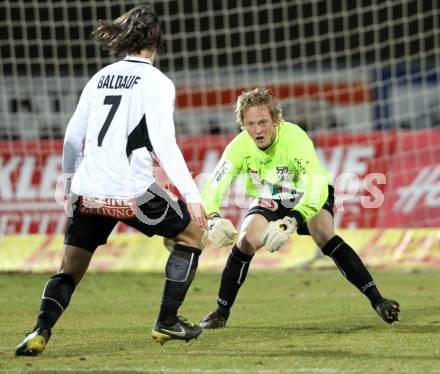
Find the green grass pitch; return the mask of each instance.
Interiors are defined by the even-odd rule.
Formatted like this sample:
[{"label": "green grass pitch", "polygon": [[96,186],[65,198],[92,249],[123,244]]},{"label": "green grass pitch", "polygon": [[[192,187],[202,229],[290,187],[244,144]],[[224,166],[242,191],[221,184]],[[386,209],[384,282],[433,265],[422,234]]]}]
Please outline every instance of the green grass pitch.
[{"label": "green grass pitch", "polygon": [[[401,305],[401,322],[391,326],[384,323],[375,313],[366,299],[335,270],[306,272],[255,272],[251,270],[246,283],[241,290],[226,329],[204,332],[197,341],[190,342],[172,341],[161,347],[150,338],[150,330],[158,311],[163,283],[162,274],[137,274],[103,273],[87,274],[73,296],[71,304],[53,331],[52,339],[40,357],[14,357],[14,347],[33,326],[43,285],[48,275],[22,274],[0,274],[0,372],[57,373],[69,372],[124,373],[223,373],[440,373],[440,271],[411,272],[373,272],[384,295],[397,299]],[[199,273],[180,312],[192,321],[197,321],[214,308],[220,274]]]}]

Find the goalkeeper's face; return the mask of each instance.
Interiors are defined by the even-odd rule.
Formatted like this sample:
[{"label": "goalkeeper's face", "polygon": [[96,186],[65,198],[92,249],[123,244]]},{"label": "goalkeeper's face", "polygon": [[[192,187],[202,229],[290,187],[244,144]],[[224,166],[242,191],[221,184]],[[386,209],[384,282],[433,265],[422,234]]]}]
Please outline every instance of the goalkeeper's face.
[{"label": "goalkeeper's face", "polygon": [[257,145],[257,147],[263,150],[271,146],[275,139],[276,138],[278,121],[274,122],[266,105],[250,107],[244,111],[242,125],[243,129],[247,131]]}]

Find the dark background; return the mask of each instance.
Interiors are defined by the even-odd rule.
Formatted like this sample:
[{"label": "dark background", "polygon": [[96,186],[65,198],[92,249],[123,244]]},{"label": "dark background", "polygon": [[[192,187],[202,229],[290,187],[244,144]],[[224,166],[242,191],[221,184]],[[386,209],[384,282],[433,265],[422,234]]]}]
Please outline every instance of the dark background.
[{"label": "dark background", "polygon": [[[439,64],[433,51],[439,48],[439,39],[435,29],[439,24],[438,13],[439,1],[431,1],[312,1],[307,2],[272,0],[270,9],[254,12],[255,5],[265,5],[268,1],[234,1],[230,0],[218,1],[195,0],[191,1],[157,1],[151,2],[164,24],[167,40],[166,47],[159,60],[161,70],[196,69],[231,65],[236,66],[275,62],[295,67],[306,64],[312,67],[317,64],[344,67],[395,59],[407,63],[420,64],[420,56],[422,51],[423,63],[432,66]],[[52,1],[50,7],[46,1],[39,2],[37,9],[29,5],[32,1],[4,2],[0,8],[0,32],[1,62],[3,74],[8,75],[30,71],[35,75],[60,74],[90,75],[102,66],[100,61],[107,59],[107,53],[99,50],[89,38],[97,19],[110,19],[116,17],[136,3],[112,2],[109,7],[98,1],[96,8],[85,5],[65,7],[66,2]],[[54,26],[46,24],[52,20],[62,21],[62,25]],[[214,10],[216,17],[207,17]],[[273,48],[261,48],[272,44]],[[73,57],[73,61],[62,62]]]}]

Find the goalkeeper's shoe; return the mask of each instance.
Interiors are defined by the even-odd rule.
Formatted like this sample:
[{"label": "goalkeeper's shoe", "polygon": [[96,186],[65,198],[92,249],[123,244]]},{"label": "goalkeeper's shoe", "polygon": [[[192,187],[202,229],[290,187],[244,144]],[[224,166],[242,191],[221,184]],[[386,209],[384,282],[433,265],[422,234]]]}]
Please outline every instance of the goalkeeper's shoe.
[{"label": "goalkeeper's shoe", "polygon": [[391,324],[396,321],[399,321],[400,306],[398,302],[393,300],[387,299],[383,299],[377,303],[373,306],[379,316],[386,322],[390,324]]},{"label": "goalkeeper's shoe", "polygon": [[36,356],[42,353],[46,346],[49,340],[51,335],[51,330],[47,329],[36,328],[33,332],[26,334],[25,339],[16,347],[15,356]]},{"label": "goalkeeper's shoe", "polygon": [[217,309],[205,316],[200,323],[200,326],[204,329],[215,329],[222,328],[226,327],[226,324],[228,317],[225,316],[219,313],[218,309]]},{"label": "goalkeeper's shoe", "polygon": [[196,339],[201,334],[202,330],[200,326],[189,323],[185,318],[181,317],[177,317],[177,321],[174,325],[168,326],[164,324],[159,320],[156,321],[151,334],[154,340],[162,345],[168,341],[175,339],[188,341],[192,339]]}]

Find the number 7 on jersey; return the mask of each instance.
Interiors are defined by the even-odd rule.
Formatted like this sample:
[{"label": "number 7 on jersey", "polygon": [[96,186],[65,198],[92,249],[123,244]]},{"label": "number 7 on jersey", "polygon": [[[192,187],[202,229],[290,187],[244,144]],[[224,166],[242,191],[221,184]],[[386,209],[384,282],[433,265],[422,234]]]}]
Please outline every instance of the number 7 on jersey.
[{"label": "number 7 on jersey", "polygon": [[122,95],[109,95],[104,97],[104,105],[111,105],[111,107],[106,119],[98,135],[98,146],[102,146],[103,139],[106,133],[107,132],[116,112],[120,104]]}]

